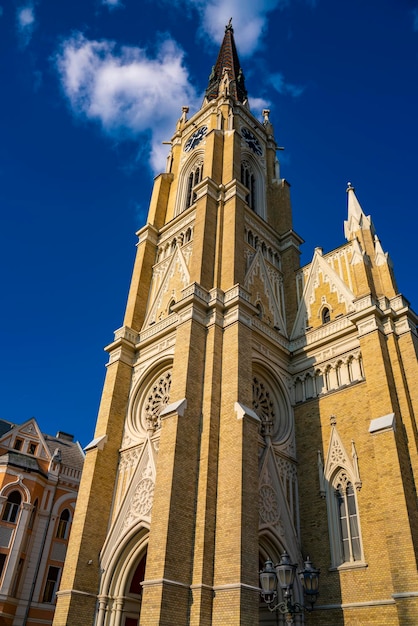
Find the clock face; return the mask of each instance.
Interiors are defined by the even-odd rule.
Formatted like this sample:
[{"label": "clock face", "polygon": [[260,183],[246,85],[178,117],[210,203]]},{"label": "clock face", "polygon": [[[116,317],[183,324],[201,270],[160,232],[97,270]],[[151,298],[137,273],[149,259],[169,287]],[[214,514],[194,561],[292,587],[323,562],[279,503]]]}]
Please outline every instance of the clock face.
[{"label": "clock face", "polygon": [[208,129],[207,130],[207,126],[202,126],[192,134],[190,138],[187,141],[184,146],[184,152],[188,152],[194,149],[202,140],[206,134]]},{"label": "clock face", "polygon": [[244,138],[248,146],[256,155],[261,156],[262,154],[262,148],[260,143],[252,131],[244,126],[241,131],[242,135]]}]

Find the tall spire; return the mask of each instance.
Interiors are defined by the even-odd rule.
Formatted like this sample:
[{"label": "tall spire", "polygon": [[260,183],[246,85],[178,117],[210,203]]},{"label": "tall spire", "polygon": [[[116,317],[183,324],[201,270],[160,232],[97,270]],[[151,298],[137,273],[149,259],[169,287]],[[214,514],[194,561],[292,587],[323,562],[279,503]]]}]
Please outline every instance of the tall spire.
[{"label": "tall spire", "polygon": [[371,230],[374,236],[374,227],[370,216],[366,216],[355,194],[355,189],[349,181],[347,188],[348,200],[348,217],[344,224],[345,238],[350,241],[355,235],[356,232],[360,230]]},{"label": "tall spire", "polygon": [[209,82],[206,91],[206,97],[207,101],[217,98],[220,92],[220,88],[224,78],[228,79],[228,94],[243,104],[247,99],[247,92],[245,86],[244,75],[239,60],[234,40],[232,24],[232,17],[225,29],[225,35],[215,64],[209,77]]}]

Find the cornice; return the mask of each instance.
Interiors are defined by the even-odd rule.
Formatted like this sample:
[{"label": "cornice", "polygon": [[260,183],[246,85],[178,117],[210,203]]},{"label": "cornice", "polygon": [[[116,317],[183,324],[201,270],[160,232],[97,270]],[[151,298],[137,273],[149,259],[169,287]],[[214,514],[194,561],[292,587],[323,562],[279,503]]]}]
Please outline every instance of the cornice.
[{"label": "cornice", "polygon": [[194,222],[196,215],[196,209],[194,205],[191,211],[189,208],[180,215],[169,222],[163,226],[159,232],[159,237],[158,244],[160,245],[172,237],[180,230],[190,225],[190,223]]}]

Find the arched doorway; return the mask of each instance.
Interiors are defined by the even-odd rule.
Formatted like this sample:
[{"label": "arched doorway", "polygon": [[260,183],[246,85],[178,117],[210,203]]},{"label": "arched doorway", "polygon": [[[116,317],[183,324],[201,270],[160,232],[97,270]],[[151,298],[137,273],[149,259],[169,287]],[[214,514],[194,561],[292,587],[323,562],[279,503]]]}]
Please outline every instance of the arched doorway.
[{"label": "arched doorway", "polygon": [[106,547],[102,556],[102,566],[103,576],[98,597],[98,612],[94,626],[139,626],[142,598],[142,583],[145,577],[148,537],[148,529],[142,528],[132,529],[118,545],[113,544]]},{"label": "arched doorway", "polygon": [[141,558],[128,582],[127,589],[124,597],[125,599],[123,610],[122,626],[139,626],[139,622],[142,599],[142,583],[145,577],[145,572],[147,553],[145,552]]}]

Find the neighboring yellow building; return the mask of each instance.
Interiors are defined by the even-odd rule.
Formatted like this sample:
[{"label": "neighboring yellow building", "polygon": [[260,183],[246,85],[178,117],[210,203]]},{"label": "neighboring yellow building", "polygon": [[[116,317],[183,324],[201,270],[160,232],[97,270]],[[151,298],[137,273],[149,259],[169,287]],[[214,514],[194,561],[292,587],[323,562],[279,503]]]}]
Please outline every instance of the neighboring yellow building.
[{"label": "neighboring yellow building", "polygon": [[63,567],[84,458],[84,454],[79,444],[73,441],[73,436],[59,431],[55,437],[41,433],[36,420],[32,418],[19,426],[0,419],[0,626],[29,626],[52,624],[57,590]]},{"label": "neighboring yellow building", "polygon": [[[247,626],[285,624],[284,615],[269,612],[259,595],[259,570],[269,557],[276,564],[285,550],[301,568],[307,553],[321,570],[320,595],[309,624],[333,625],[418,625],[417,522],[416,482],[418,470],[416,413],[418,409],[417,318],[397,290],[389,259],[349,183],[345,245],[326,254],[318,247],[309,266],[299,267],[301,238],[293,231],[288,182],[280,176],[275,138],[267,109],[260,124],[249,110],[243,74],[235,48],[232,28],[229,24],[200,110],[189,119],[184,106],[173,137],[166,172],[156,177],[146,226],[141,229],[124,322],[110,347],[107,373],[94,440],[87,447],[80,492],[53,626]],[[297,581],[292,598],[301,603],[303,594]]]}]

